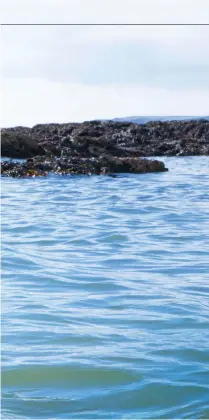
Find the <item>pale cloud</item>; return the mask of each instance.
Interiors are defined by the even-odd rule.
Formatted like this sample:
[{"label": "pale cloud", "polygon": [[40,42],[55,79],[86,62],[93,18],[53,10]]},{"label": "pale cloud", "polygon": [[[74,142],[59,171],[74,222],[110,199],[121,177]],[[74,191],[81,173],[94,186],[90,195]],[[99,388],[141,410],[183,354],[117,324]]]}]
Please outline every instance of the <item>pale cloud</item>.
[{"label": "pale cloud", "polygon": [[32,126],[38,123],[79,121],[104,118],[113,118],[118,116],[133,115],[204,115],[205,111],[209,109],[209,90],[202,91],[196,90],[182,91],[171,91],[161,88],[151,88],[148,86],[144,86],[128,84],[126,86],[118,84],[100,85],[93,86],[89,85],[58,83],[49,82],[37,79],[10,79],[4,79],[2,86],[2,117],[1,126],[5,127],[17,125],[21,125]]},{"label": "pale cloud", "polygon": [[[4,26],[1,30],[2,122],[4,126],[19,124],[32,125],[39,122],[64,121],[118,117],[128,115],[194,114],[199,115],[208,113],[209,71],[209,26],[86,26],[46,26]],[[3,0],[1,7],[3,22],[30,23],[57,23],[108,22],[145,23],[205,22],[207,18],[208,0],[56,0]]]},{"label": "pale cloud", "polygon": [[4,23],[86,23],[177,23],[175,22],[184,23],[208,23],[208,0],[112,0],[17,0],[3,0],[1,8],[2,17],[1,18]]},{"label": "pale cloud", "polygon": [[11,77],[41,78],[47,80],[59,81],[71,83],[103,84],[112,83],[141,83],[171,88],[189,86],[202,88],[209,84],[209,46],[208,42],[209,36],[209,27],[153,27],[121,27],[85,27],[39,26],[4,27],[2,31],[2,76]]}]

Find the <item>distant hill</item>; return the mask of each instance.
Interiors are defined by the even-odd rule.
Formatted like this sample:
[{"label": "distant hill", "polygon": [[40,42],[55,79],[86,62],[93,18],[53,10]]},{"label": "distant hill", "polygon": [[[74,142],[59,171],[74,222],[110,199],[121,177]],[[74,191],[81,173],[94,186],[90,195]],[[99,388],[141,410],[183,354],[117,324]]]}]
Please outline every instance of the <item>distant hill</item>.
[{"label": "distant hill", "polygon": [[122,122],[132,122],[136,124],[144,124],[151,121],[160,121],[164,122],[169,121],[179,121],[198,120],[204,119],[208,121],[209,121],[209,116],[129,116],[131,117],[115,118],[111,121]]}]

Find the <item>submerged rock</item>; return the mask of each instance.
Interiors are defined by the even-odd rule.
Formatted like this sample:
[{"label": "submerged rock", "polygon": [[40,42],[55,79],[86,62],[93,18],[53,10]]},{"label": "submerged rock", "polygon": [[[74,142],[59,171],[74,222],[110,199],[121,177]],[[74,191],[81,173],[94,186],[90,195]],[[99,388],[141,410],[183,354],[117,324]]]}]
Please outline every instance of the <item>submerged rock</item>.
[{"label": "submerged rock", "polygon": [[22,177],[46,176],[51,172],[62,175],[80,174],[91,175],[99,175],[121,173],[135,173],[162,172],[167,171],[163,162],[156,160],[152,160],[128,157],[126,158],[114,157],[108,156],[102,156],[98,158],[82,158],[78,157],[64,158],[51,158],[47,160],[41,157],[32,159],[28,159],[25,163],[17,163],[10,161],[6,161],[2,163],[1,171],[3,176]]}]

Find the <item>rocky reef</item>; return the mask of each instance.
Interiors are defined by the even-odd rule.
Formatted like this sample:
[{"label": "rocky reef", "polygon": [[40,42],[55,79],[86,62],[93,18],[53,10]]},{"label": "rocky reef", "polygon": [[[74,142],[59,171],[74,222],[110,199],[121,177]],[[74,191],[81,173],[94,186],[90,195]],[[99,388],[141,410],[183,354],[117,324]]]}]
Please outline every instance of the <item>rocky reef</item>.
[{"label": "rocky reef", "polygon": [[74,156],[82,155],[84,157],[99,156],[102,154],[106,154],[123,157],[130,156],[140,157],[157,156],[209,155],[209,121],[203,120],[159,122],[150,122],[140,125],[129,122],[97,121],[92,121],[81,123],[55,124],[41,124],[37,125],[32,128],[22,127],[7,128],[1,130],[1,145],[2,156],[11,157],[22,158],[51,153],[51,154],[59,157],[63,155]]},{"label": "rocky reef", "polygon": [[89,158],[76,157],[46,158],[41,157],[32,159],[28,159],[25,163],[15,162],[11,160],[2,162],[1,171],[3,176],[24,177],[46,176],[51,172],[61,175],[77,174],[92,175],[102,175],[107,174],[109,175],[119,173],[136,173],[159,172],[167,171],[164,165],[164,163],[157,160],[151,160],[133,157],[115,157],[106,155],[98,158],[93,157]]},{"label": "rocky reef", "polygon": [[54,124],[40,124],[31,128],[25,127],[15,127],[1,130],[1,152],[3,157],[20,158],[34,158],[25,164],[7,162],[2,164],[2,174],[14,176],[28,176],[43,175],[51,171],[58,173],[69,173],[94,174],[128,172],[139,173],[165,171],[166,169],[162,162],[144,159],[145,157],[164,156],[209,155],[209,121],[204,120],[178,121],[163,122],[157,121],[141,125],[128,122],[98,121],[90,121],[82,123]]}]

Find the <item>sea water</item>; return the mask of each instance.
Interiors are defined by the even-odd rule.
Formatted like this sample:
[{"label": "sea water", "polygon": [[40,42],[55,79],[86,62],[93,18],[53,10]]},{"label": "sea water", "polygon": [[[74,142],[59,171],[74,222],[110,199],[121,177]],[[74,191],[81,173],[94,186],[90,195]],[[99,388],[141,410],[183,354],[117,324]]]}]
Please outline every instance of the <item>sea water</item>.
[{"label": "sea water", "polygon": [[107,176],[54,176],[25,179],[2,178],[2,419],[90,419],[209,418],[209,157],[179,157],[175,158],[162,158],[170,172],[138,175],[122,174],[114,178]]}]

